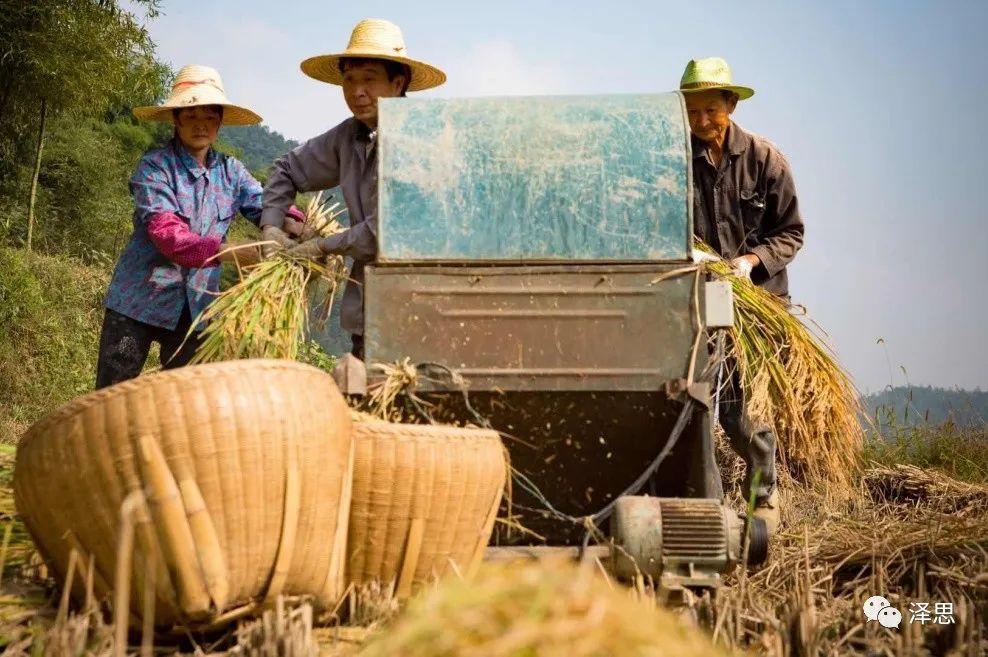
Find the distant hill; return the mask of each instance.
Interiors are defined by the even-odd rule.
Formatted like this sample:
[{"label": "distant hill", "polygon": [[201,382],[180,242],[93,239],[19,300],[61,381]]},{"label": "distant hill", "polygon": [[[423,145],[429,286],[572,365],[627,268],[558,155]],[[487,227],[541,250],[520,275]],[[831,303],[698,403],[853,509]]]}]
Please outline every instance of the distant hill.
[{"label": "distant hill", "polygon": [[962,426],[981,425],[988,421],[988,391],[952,389],[914,386],[902,386],[867,395],[863,398],[864,405],[873,419],[877,416],[882,425],[892,424],[896,426],[913,426],[923,424],[941,424],[949,420]]},{"label": "distant hill", "polygon": [[298,145],[296,141],[288,139],[279,133],[262,124],[247,126],[230,126],[222,128],[220,134],[220,139],[227,144],[235,149],[238,156],[253,173],[264,173],[273,164],[274,160]]}]

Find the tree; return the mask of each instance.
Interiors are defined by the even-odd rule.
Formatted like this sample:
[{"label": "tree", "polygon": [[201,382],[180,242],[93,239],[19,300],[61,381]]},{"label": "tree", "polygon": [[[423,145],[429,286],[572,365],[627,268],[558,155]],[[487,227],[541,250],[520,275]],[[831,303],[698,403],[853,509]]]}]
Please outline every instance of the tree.
[{"label": "tree", "polygon": [[[51,119],[68,114],[82,118],[104,114],[115,107],[153,102],[162,94],[168,71],[153,58],[154,45],[145,29],[134,15],[122,9],[113,0],[47,0],[43,2],[24,2],[20,0],[0,0],[0,83],[0,177],[9,178],[20,155],[26,154],[28,142],[33,142],[33,173],[30,188],[28,235],[33,234],[34,210],[47,126]],[[150,17],[156,15],[160,0],[136,0],[135,4],[142,5]]]}]

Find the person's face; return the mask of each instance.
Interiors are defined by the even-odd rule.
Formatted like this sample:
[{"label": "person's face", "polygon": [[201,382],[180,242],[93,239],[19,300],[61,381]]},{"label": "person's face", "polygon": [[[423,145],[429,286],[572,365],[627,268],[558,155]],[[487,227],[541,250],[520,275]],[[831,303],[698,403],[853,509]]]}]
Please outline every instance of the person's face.
[{"label": "person's face", "polygon": [[176,132],[180,140],[189,150],[198,151],[209,147],[216,141],[222,120],[222,114],[219,108],[212,106],[199,106],[180,110],[175,118],[175,124]]},{"label": "person's face", "polygon": [[684,96],[691,130],[695,136],[706,143],[718,145],[722,144],[730,123],[730,116],[733,112],[737,103],[737,95],[727,100],[721,90],[713,90],[684,93]]},{"label": "person's face", "polygon": [[373,130],[377,127],[378,111],[377,102],[380,97],[399,97],[405,82],[404,76],[398,76],[389,81],[385,65],[379,61],[346,65],[343,75],[343,91],[346,103],[355,117]]}]

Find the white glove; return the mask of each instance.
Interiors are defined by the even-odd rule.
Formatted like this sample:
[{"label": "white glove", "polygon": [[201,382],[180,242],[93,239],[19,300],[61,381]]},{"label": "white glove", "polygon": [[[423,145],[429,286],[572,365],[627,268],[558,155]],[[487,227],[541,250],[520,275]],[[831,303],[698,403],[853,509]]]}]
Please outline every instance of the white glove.
[{"label": "white glove", "polygon": [[732,260],[731,264],[734,270],[734,274],[738,277],[748,279],[750,280],[753,267],[752,263],[746,257],[739,257]]},{"label": "white glove", "polygon": [[292,257],[302,259],[318,259],[326,255],[320,244],[323,238],[316,237],[293,247],[288,250],[287,254]]},{"label": "white glove", "polygon": [[264,242],[261,247],[263,257],[266,258],[283,249],[295,247],[297,243],[283,230],[273,225],[265,225],[262,229],[262,235]]},{"label": "white glove", "polygon": [[692,261],[696,264],[701,264],[707,262],[716,262],[720,260],[720,258],[714,255],[702,250],[694,248],[692,251]]}]

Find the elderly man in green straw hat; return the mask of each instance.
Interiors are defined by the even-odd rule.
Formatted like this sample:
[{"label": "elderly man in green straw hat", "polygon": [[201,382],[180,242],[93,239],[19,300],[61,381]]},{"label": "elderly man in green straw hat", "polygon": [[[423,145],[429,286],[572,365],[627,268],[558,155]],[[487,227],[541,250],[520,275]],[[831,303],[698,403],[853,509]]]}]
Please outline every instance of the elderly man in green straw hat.
[{"label": "elderly man in green straw hat", "polygon": [[277,160],[265,187],[261,223],[268,238],[275,235],[286,211],[291,205],[297,192],[320,190],[340,185],[350,220],[350,228],[333,236],[311,239],[294,248],[284,234],[279,238],[294,256],[316,258],[329,254],[349,256],[353,261],[349,279],[341,303],[341,326],[352,335],[353,355],[363,358],[363,314],[362,287],[365,265],[375,258],[377,251],[377,157],[375,148],[379,98],[404,96],[408,91],[419,91],[442,85],[447,77],[441,70],[408,56],[400,29],[392,23],[377,19],[365,19],[354,28],[347,49],[340,53],[312,57],[300,63],[302,71],[314,79],[340,86],[352,116],[322,135],[313,138]]},{"label": "elderly man in green straw hat", "polygon": [[[694,229],[697,236],[734,265],[736,272],[776,295],[788,298],[788,278],[786,268],[802,246],[804,229],[789,164],[776,146],[764,138],[744,130],[730,119],[739,102],[755,95],[753,89],[733,84],[731,68],[724,59],[712,57],[689,61],[681,80],[680,90],[684,95],[692,136],[694,195]],[[776,486],[776,437],[771,427],[754,419],[746,412],[744,394],[736,367],[731,367],[732,372],[722,390],[719,419],[734,449],[745,461],[747,468],[744,492],[755,496],[755,514],[765,520],[770,532],[775,532],[779,519],[779,501]]]}]

